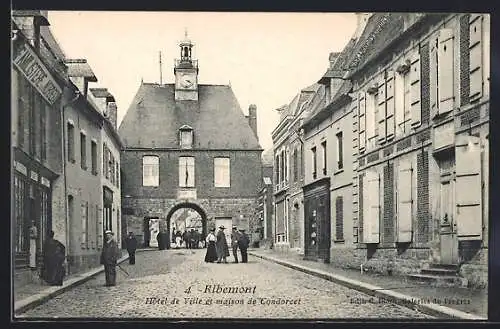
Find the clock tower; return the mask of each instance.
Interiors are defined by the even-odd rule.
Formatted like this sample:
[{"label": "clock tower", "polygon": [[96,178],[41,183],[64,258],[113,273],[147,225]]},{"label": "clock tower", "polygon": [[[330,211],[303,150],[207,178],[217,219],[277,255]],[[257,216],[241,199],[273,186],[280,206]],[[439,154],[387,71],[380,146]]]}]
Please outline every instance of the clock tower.
[{"label": "clock tower", "polygon": [[198,101],[198,61],[192,59],[192,49],[194,45],[187,37],[187,32],[186,30],[184,40],[179,43],[181,53],[180,59],[175,59],[174,75],[175,73],[175,101],[190,100]]}]

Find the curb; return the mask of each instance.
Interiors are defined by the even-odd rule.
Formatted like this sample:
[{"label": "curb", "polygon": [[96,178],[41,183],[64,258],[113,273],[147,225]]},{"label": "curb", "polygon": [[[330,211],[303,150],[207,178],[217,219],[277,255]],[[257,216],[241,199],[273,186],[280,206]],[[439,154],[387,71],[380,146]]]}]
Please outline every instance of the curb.
[{"label": "curb", "polygon": [[370,284],[354,280],[338,275],[326,272],[321,270],[313,269],[284,260],[273,257],[252,252],[249,252],[249,254],[262,259],[312,275],[347,287],[381,299],[382,300],[403,306],[413,310],[416,310],[429,315],[437,317],[450,319],[477,320],[487,320],[487,318],[471,314],[447,307],[435,304],[425,304],[419,303],[420,298],[413,297],[389,290]]},{"label": "curb", "polygon": [[[14,303],[14,314],[18,315],[36,307],[57,296],[79,285],[84,283],[94,277],[104,272],[104,268],[102,266],[78,275],[70,279],[63,283],[63,286],[56,286],[50,287],[34,295]],[[127,260],[128,260],[129,256],[127,255],[118,260],[117,264],[120,264]]]}]

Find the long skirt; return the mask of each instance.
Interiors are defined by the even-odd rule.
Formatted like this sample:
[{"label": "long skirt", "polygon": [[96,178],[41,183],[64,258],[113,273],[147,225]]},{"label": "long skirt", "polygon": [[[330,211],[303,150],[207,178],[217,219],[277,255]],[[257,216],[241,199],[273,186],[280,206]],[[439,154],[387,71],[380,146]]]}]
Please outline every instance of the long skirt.
[{"label": "long skirt", "polygon": [[208,245],[206,254],[205,258],[205,262],[213,262],[217,260],[217,255],[216,251],[215,242],[214,241],[210,241]]}]

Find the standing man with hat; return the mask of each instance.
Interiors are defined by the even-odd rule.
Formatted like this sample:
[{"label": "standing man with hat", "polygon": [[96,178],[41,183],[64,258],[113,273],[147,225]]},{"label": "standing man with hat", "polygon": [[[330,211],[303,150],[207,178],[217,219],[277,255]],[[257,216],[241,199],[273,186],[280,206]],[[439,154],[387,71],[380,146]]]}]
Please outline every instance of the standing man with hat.
[{"label": "standing man with hat", "polygon": [[247,263],[248,261],[248,257],[247,250],[249,246],[250,240],[244,229],[240,229],[239,237],[238,241],[238,245],[241,252],[242,258],[242,263]]},{"label": "standing man with hat", "polygon": [[101,262],[104,266],[106,281],[105,286],[116,286],[116,269],[117,263],[119,256],[119,250],[116,241],[113,239],[114,233],[108,229],[105,233],[105,241],[100,258]]},{"label": "standing man with hat", "polygon": [[221,225],[217,234],[216,239],[216,245],[217,259],[218,257],[217,263],[221,263],[222,259],[226,264],[227,262],[226,257],[230,256],[226,238],[224,232],[225,226]]},{"label": "standing man with hat", "polygon": [[237,253],[238,249],[238,242],[240,235],[240,234],[237,229],[237,226],[233,226],[232,232],[231,235],[231,241],[232,251],[234,259],[234,263],[238,263],[238,257]]}]

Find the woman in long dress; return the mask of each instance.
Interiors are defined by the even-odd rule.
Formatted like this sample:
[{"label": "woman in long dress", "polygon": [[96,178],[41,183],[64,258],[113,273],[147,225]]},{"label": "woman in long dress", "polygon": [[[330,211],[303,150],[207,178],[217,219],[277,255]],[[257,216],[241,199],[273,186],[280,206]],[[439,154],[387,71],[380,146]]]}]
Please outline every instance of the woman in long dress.
[{"label": "woman in long dress", "polygon": [[211,229],[207,236],[205,240],[207,245],[207,250],[205,258],[205,262],[209,262],[213,263],[217,260],[217,256],[215,242],[216,244],[216,238],[215,233],[214,235],[215,228]]}]

